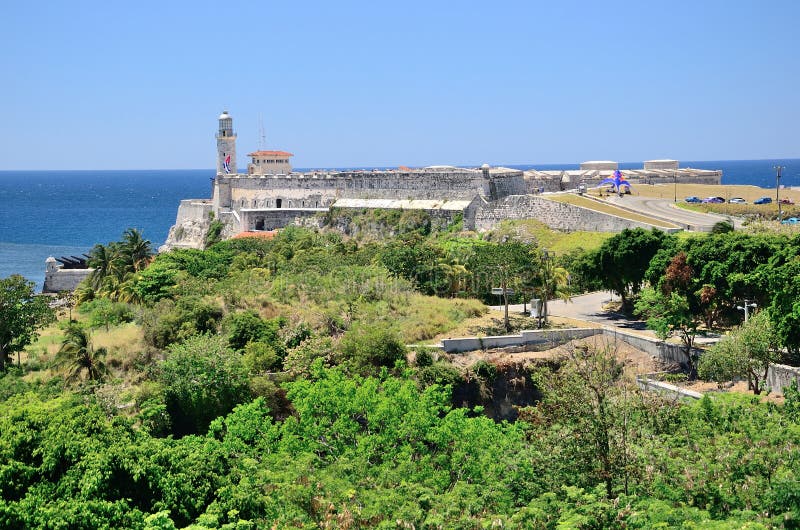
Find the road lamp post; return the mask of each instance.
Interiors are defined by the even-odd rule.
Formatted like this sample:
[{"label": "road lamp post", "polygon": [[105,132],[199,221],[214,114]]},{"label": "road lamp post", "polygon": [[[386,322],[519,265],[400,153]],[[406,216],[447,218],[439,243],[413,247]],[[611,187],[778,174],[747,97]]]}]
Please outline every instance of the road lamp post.
[{"label": "road lamp post", "polygon": [[674,171],[673,173],[674,189],[674,203],[677,203],[677,175]]},{"label": "road lamp post", "polygon": [[780,184],[779,184],[782,172],[784,166],[778,165],[772,166],[776,171],[776,200],[778,207],[778,221],[782,221],[782,209],[779,194]]},{"label": "road lamp post", "polygon": [[747,322],[749,318],[749,309],[752,308],[756,308],[757,306],[758,305],[754,302],[748,301],[749,300],[744,300],[743,306],[737,306],[736,308],[741,311],[742,309],[744,313],[745,322]]}]

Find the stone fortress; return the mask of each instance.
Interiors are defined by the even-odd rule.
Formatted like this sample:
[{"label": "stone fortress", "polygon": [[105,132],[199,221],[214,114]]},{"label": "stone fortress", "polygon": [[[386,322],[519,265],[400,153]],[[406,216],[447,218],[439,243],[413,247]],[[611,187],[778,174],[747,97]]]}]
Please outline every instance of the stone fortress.
[{"label": "stone fortress", "polygon": [[[175,225],[171,228],[163,250],[175,248],[201,248],[211,222],[216,219],[223,224],[222,237],[229,238],[243,233],[269,231],[292,224],[308,224],[332,209],[361,211],[373,209],[421,210],[442,223],[461,218],[465,229],[486,231],[505,219],[536,218],[554,228],[565,230],[619,231],[625,228],[648,225],[576,206],[547,200],[541,193],[574,189],[581,184],[592,186],[613,173],[617,166],[616,162],[586,162],[578,170],[548,171],[522,170],[484,165],[479,168],[462,168],[450,166],[435,166],[413,169],[326,171],[294,172],[290,164],[291,153],[277,150],[260,150],[250,153],[246,173],[237,172],[236,136],[231,115],[226,111],[220,115],[217,135],[217,165],[210,199],[187,199],[180,202]],[[720,183],[721,172],[678,168],[677,160],[646,161],[644,169],[623,171],[630,184],[672,182]]]}]

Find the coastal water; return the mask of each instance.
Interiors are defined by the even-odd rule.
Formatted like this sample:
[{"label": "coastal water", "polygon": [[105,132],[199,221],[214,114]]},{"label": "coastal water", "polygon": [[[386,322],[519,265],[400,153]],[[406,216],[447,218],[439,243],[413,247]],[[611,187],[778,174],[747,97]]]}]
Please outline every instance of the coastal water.
[{"label": "coastal water", "polygon": [[[186,198],[209,198],[213,170],[204,170],[61,171],[0,171],[0,279],[16,272],[36,282],[39,290],[44,280],[44,261],[49,256],[59,257],[87,253],[94,244],[118,240],[127,227],[139,228],[156,248],[165,241],[169,227],[174,223],[179,201]],[[800,186],[800,159],[788,160],[720,161],[681,162],[681,167],[723,170],[723,184],[748,184],[775,188],[773,165],[785,165],[781,185]],[[534,164],[509,166],[523,169],[578,169],[578,164]],[[619,164],[621,169],[642,168],[641,162]]]}]

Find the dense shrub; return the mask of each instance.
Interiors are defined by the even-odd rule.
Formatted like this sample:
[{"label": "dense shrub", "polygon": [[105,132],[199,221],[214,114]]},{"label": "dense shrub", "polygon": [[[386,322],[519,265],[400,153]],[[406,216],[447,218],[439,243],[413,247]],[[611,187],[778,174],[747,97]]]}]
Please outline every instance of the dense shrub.
[{"label": "dense shrub", "polygon": [[393,367],[398,360],[405,360],[406,347],[400,340],[397,334],[383,324],[375,324],[373,325],[358,325],[347,331],[343,336],[339,345],[340,359],[352,372],[365,374],[374,373],[376,368],[385,367]]},{"label": "dense shrub", "polygon": [[183,344],[170,346],[165,360],[160,367],[159,379],[164,389],[166,410],[171,419],[172,431],[176,436],[203,433],[214,418],[228,413],[238,404],[248,400],[250,396],[246,369],[240,355],[229,349],[224,338],[219,336],[199,335],[187,339]]}]

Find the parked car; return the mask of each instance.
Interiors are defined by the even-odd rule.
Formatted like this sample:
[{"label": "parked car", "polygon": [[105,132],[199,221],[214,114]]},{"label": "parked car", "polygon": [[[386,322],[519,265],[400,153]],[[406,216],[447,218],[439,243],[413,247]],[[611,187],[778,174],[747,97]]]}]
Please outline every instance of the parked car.
[{"label": "parked car", "polygon": [[736,197],[729,199],[729,201],[727,202],[734,204],[746,204],[747,201],[744,199],[740,197]]},{"label": "parked car", "polygon": [[704,199],[703,198],[702,203],[723,203],[725,202],[723,198],[719,197],[708,197]]},{"label": "parked car", "polygon": [[794,205],[795,203],[795,201],[793,199],[789,198],[781,198],[780,201],[781,204]]},{"label": "parked car", "polygon": [[790,217],[780,222],[783,224],[790,224],[794,225],[796,224],[800,224],[800,218],[794,217]]},{"label": "parked car", "polygon": [[759,205],[764,204],[768,204],[772,203],[772,199],[771,198],[766,196],[762,196],[754,201],[753,204]]},{"label": "parked car", "polygon": [[702,202],[700,198],[695,196],[690,196],[685,198],[685,202],[690,203],[698,203]]}]

